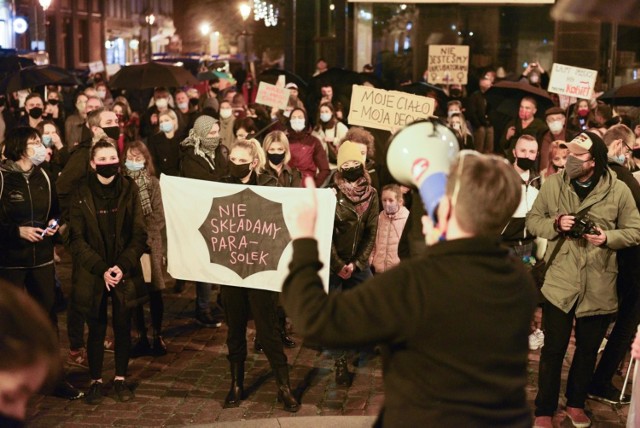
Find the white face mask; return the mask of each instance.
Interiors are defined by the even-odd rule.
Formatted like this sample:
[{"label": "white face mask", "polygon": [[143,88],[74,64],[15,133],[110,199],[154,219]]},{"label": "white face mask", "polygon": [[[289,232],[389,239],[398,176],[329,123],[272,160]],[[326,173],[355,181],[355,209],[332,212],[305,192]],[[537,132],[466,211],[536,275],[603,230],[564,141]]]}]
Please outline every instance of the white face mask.
[{"label": "white face mask", "polygon": [[291,128],[295,131],[299,132],[305,129],[305,119],[291,119],[290,124],[291,122]]},{"label": "white face mask", "polygon": [[320,120],[325,123],[329,122],[331,120],[332,116],[332,114],[330,113],[321,113],[320,116]]},{"label": "white face mask", "polygon": [[167,107],[168,106],[168,102],[166,98],[159,98],[161,99],[157,99],[155,102],[156,107],[163,109]]},{"label": "white face mask", "polygon": [[47,153],[46,147],[43,145],[40,145],[33,147],[34,151],[33,155],[29,157],[29,159],[35,166],[39,165],[45,161]]},{"label": "white face mask", "polygon": [[102,100],[104,100],[106,97],[106,91],[103,91],[101,90],[96,92],[98,97]]},{"label": "white face mask", "polygon": [[557,134],[562,131],[562,130],[564,126],[563,122],[561,120],[558,120],[547,123],[550,130],[553,134]]},{"label": "white face mask", "polygon": [[189,105],[189,103],[187,102],[183,103],[178,103],[178,107],[180,110],[184,110],[188,109]]},{"label": "white face mask", "polygon": [[221,109],[219,112],[219,114],[222,119],[226,119],[232,116],[232,109],[224,108],[226,109]]}]

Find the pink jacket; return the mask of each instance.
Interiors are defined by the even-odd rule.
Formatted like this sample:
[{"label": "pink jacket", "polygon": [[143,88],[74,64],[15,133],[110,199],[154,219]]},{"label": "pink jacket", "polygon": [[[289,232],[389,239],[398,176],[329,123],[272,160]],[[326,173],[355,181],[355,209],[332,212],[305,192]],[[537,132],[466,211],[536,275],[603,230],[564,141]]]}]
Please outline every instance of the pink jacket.
[{"label": "pink jacket", "polygon": [[409,215],[409,211],[406,207],[402,206],[397,213],[390,217],[384,211],[380,212],[378,220],[378,226],[375,245],[370,258],[370,263],[374,268],[376,273],[380,273],[390,269],[400,263],[398,252],[398,247],[403,230]]}]

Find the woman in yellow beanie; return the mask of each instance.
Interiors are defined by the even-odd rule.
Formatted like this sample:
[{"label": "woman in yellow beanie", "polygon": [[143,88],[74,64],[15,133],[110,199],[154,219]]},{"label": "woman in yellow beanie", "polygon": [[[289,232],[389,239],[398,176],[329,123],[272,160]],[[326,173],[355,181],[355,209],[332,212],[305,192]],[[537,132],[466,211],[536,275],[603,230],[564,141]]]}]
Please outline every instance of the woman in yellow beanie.
[{"label": "woman in yellow beanie", "polygon": [[[365,167],[365,156],[362,152],[361,145],[350,141],[345,141],[340,145],[337,155],[338,169],[335,174],[333,187],[336,192],[337,201],[332,242],[329,293],[350,289],[372,276],[369,264],[369,258],[375,243],[378,220],[378,195],[371,183],[371,179]],[[340,385],[351,385],[351,375],[348,370],[346,352],[342,351],[336,358],[336,383]]]}]

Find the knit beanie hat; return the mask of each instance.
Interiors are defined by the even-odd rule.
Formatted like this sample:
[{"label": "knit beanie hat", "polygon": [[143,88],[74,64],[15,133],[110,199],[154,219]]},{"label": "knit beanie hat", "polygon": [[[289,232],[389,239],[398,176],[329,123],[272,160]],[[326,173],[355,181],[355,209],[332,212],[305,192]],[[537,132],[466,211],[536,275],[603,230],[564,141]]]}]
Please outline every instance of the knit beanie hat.
[{"label": "knit beanie hat", "polygon": [[353,160],[364,164],[366,159],[365,155],[362,154],[362,150],[361,145],[347,140],[343,142],[340,146],[338,150],[337,159],[337,164],[339,168],[346,162]]}]

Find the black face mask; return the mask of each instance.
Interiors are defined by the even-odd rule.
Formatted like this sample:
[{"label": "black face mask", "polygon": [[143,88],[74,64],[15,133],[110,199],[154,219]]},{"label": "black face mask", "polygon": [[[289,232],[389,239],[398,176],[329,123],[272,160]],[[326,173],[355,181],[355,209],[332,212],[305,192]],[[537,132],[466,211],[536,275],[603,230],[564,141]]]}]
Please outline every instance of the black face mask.
[{"label": "black face mask", "polygon": [[35,107],[31,109],[30,109],[28,113],[31,118],[35,119],[39,119],[43,114],[43,109],[39,107]]},{"label": "black face mask", "polygon": [[120,167],[120,163],[113,163],[109,164],[96,164],[96,173],[101,176],[105,178],[110,178],[116,175],[119,171]]},{"label": "black face mask", "polygon": [[12,417],[1,414],[0,415],[0,426],[4,427],[5,428],[21,428],[25,426],[25,425],[24,421],[19,420]]},{"label": "black face mask", "polygon": [[247,176],[251,171],[250,167],[250,163],[240,164],[239,165],[229,161],[229,172],[230,176],[237,179],[241,179]]},{"label": "black face mask", "polygon": [[109,127],[104,127],[102,128],[106,135],[110,138],[116,140],[119,138],[120,134],[120,127],[118,126],[113,126]]},{"label": "black face mask", "polygon": [[525,171],[529,170],[534,167],[535,160],[530,160],[532,159],[519,157],[517,158],[516,159],[516,163],[519,168]]},{"label": "black face mask", "polygon": [[450,96],[453,98],[460,98],[462,95],[462,91],[459,89],[451,89],[450,92]]},{"label": "black face mask", "polygon": [[199,103],[199,99],[195,98],[190,98],[189,101],[189,105],[192,107],[197,107]]},{"label": "black face mask", "polygon": [[354,182],[356,181],[364,175],[364,170],[362,165],[350,168],[345,168],[341,170],[342,177],[349,182]]},{"label": "black face mask", "polygon": [[283,162],[283,161],[285,157],[285,153],[278,154],[272,153],[268,153],[267,155],[270,162],[275,165],[278,165]]},{"label": "black face mask", "polygon": [[59,100],[53,99],[51,99],[47,101],[48,104],[54,106],[58,105],[59,104]]},{"label": "black face mask", "polygon": [[640,159],[640,148],[634,148],[636,149],[632,149],[632,155],[635,159],[636,158]]}]

